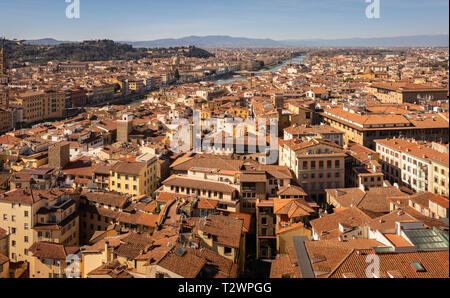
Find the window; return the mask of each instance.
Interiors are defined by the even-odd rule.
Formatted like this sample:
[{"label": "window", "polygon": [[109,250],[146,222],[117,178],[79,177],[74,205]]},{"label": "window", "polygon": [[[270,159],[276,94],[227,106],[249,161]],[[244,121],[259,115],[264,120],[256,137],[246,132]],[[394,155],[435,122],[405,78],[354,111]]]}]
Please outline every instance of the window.
[{"label": "window", "polygon": [[24,216],[27,217],[28,217],[28,213],[29,215],[28,211],[24,211]]},{"label": "window", "polygon": [[303,161],[303,169],[307,169],[308,167],[308,162],[307,161]]},{"label": "window", "polygon": [[6,214],[3,215],[3,220],[7,220],[8,219],[8,215]]},{"label": "window", "polygon": [[12,215],[11,219],[14,223],[16,218],[15,215]]},{"label": "window", "polygon": [[340,168],[340,162],[341,161],[337,160],[335,162],[335,168]]},{"label": "window", "polygon": [[266,225],[267,223],[267,218],[265,217],[264,216],[261,220],[261,224]]},{"label": "window", "polygon": [[137,186],[135,185],[133,185],[133,190],[136,191],[137,190]]},{"label": "window", "polygon": [[25,223],[24,225],[24,229],[27,230],[29,229],[29,227],[28,223]]},{"label": "window", "polygon": [[333,161],[329,160],[327,162],[327,168],[331,168],[332,166],[332,162]]}]

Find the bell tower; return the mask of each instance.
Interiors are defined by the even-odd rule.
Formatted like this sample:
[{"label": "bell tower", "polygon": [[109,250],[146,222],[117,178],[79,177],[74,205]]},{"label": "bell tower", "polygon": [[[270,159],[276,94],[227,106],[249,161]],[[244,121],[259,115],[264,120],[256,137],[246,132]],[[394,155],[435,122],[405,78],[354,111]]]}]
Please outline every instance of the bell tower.
[{"label": "bell tower", "polygon": [[0,74],[6,75],[6,69],[7,63],[6,65],[6,60],[5,53],[3,45],[2,48],[0,50]]}]

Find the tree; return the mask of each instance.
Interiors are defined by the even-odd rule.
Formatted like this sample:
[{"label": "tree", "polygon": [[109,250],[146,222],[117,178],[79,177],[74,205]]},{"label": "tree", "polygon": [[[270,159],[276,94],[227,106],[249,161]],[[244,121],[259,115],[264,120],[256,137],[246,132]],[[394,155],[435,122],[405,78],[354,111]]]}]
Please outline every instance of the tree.
[{"label": "tree", "polygon": [[180,78],[179,70],[177,69],[176,69],[174,74],[174,78],[177,80],[181,79]]}]

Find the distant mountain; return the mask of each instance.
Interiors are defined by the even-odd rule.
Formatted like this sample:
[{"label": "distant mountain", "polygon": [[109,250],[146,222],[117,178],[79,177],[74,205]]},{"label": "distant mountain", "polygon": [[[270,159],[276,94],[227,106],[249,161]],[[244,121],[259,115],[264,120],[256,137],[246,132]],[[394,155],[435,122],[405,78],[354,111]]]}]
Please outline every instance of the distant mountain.
[{"label": "distant mountain", "polygon": [[296,40],[290,40],[282,41],[287,45],[297,47],[427,47],[431,46],[440,47],[449,47],[449,35],[418,35],[416,36],[403,36],[395,37],[373,38],[361,38],[339,39],[328,39],[330,40],[322,39]]},{"label": "distant mountain", "polygon": [[[136,48],[142,48],[194,46],[204,48],[219,48],[223,47],[236,48],[264,48],[287,47],[427,47],[431,46],[444,47],[448,47],[449,43],[449,34],[441,34],[439,35],[421,35],[392,37],[370,38],[327,39],[282,40],[245,38],[243,37],[219,36],[191,36],[175,39],[161,39],[145,41],[119,41],[119,43],[125,44],[129,44]],[[35,45],[57,45],[70,42],[66,41],[60,41],[50,38],[44,38],[46,39],[28,40],[24,43]]]},{"label": "distant mountain", "polygon": [[216,48],[225,47],[235,48],[240,47],[246,48],[257,47],[277,47],[284,46],[282,42],[269,39],[256,39],[239,37],[223,36],[189,36],[177,39],[161,39],[149,41],[139,41],[135,42],[123,41],[123,43],[128,43],[136,47],[145,47],[149,48],[160,47],[173,47],[188,46],[192,45],[198,47]]},{"label": "distant mountain", "polygon": [[51,38],[46,38],[42,39],[30,40],[25,40],[24,42],[25,44],[36,45],[49,45],[47,46],[57,45],[65,43],[73,43],[70,41],[61,41]]}]

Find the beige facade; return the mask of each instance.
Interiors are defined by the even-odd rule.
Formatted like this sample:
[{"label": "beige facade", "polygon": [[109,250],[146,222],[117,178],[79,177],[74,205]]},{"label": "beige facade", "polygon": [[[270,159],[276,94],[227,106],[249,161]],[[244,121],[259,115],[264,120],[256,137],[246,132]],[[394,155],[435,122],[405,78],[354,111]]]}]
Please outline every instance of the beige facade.
[{"label": "beige facade", "polygon": [[443,195],[448,196],[449,194],[449,167],[448,163],[449,161],[447,158],[446,163],[442,162],[431,160],[430,171],[431,173],[429,183],[429,191],[434,193]]},{"label": "beige facade", "polygon": [[147,162],[138,162],[132,163],[120,162],[110,169],[109,184],[109,190],[129,195],[136,196],[147,194],[152,194],[157,188],[159,179],[157,175],[157,165],[156,158],[155,158]]},{"label": "beige facade", "polygon": [[9,243],[9,258],[15,262],[30,260],[29,248],[35,241],[49,241],[73,245],[78,243],[78,217],[76,213],[74,201],[62,193],[56,194],[56,191],[17,189],[0,195],[0,227],[7,231],[10,236]]},{"label": "beige facade", "polygon": [[430,87],[422,84],[391,84],[381,83],[379,84],[374,84],[367,88],[369,93],[375,96],[383,103],[413,103],[418,102],[422,99],[426,99],[429,98],[435,101],[440,100],[447,100],[448,89]]},{"label": "beige facade", "polygon": [[343,151],[341,147],[331,142],[323,140],[318,140],[302,141],[298,139],[296,140],[291,140],[289,144],[285,144],[279,148],[280,165],[286,165],[293,171],[299,184],[308,194],[312,199],[325,201],[325,189],[330,188],[340,188],[345,186],[345,159],[346,155]]},{"label": "beige facade", "polygon": [[23,110],[23,121],[26,123],[31,123],[48,119],[63,118],[65,111],[65,96],[64,92],[59,92],[48,90],[44,91],[29,92],[19,95],[17,102],[22,106]]}]

